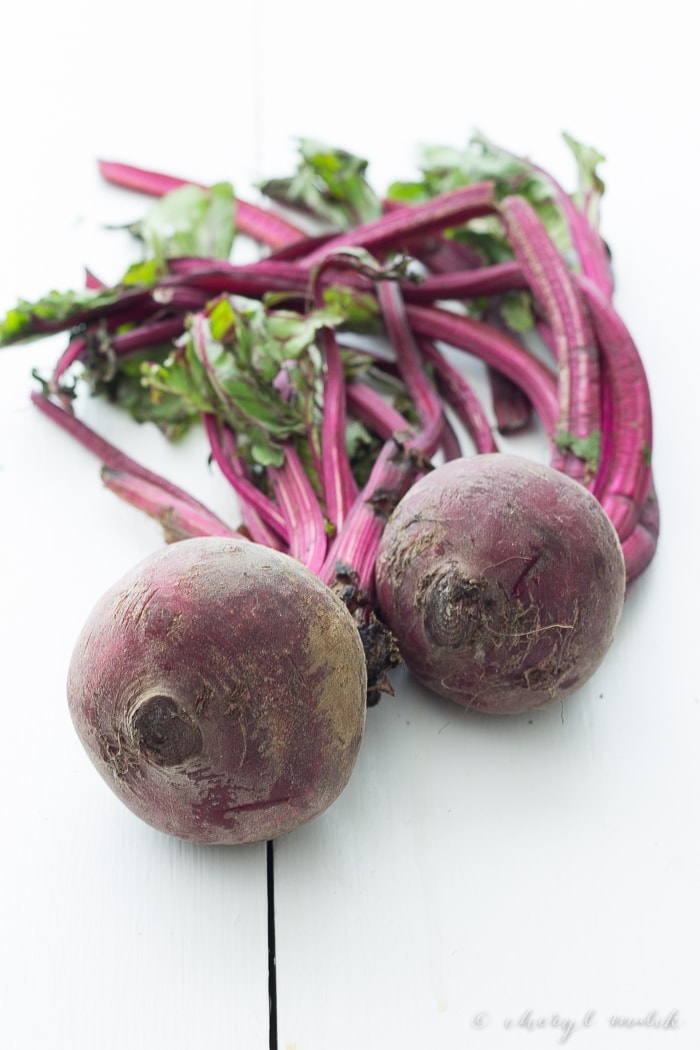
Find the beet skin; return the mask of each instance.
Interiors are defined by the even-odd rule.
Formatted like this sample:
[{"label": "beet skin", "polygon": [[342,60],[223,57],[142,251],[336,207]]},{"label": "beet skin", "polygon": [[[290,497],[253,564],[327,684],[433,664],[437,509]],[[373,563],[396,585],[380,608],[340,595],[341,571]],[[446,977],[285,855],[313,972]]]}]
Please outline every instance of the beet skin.
[{"label": "beet skin", "polygon": [[387,523],[376,563],[377,596],[383,620],[395,635],[404,661],[417,678],[432,690],[468,708],[491,713],[517,713],[559,700],[580,687],[596,670],[612,642],[625,596],[625,568],[618,536],[598,501],[579,483],[553,469],[521,457],[498,453],[451,461],[424,476],[405,496]]},{"label": "beet skin", "polygon": [[325,810],[347,785],[361,743],[366,710],[366,674],[363,647],[349,611],[329,589],[293,558],[243,540],[206,538],[180,541],[150,556],[110,589],[93,610],[76,644],[69,671],[68,700],[75,727],[92,761],[119,798],[143,820],[163,831],[195,842],[233,844],[270,839],[294,829]]}]

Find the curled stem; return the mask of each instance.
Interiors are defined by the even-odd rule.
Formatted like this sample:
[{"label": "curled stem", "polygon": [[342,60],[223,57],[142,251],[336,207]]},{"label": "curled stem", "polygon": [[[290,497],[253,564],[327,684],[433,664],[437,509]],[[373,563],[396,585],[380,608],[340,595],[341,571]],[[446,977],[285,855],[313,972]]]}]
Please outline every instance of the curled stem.
[{"label": "curled stem", "polygon": [[600,408],[600,384],[598,352],[588,318],[575,283],[567,266],[532,206],[521,196],[508,196],[501,203],[501,213],[505,222],[511,246],[535,297],[543,311],[552,335],[552,346],[558,367],[559,416],[555,441],[561,452],[554,465],[576,479],[592,485],[597,469],[601,429]]},{"label": "curled stem", "polygon": [[651,487],[652,418],[650,394],[644,369],[633,338],[609,299],[590,278],[580,276],[577,281],[590,310],[593,325],[602,356],[604,385],[610,391],[605,403],[609,418],[606,430],[607,439],[604,445],[604,458],[594,491],[611,518],[623,543],[636,527]]}]

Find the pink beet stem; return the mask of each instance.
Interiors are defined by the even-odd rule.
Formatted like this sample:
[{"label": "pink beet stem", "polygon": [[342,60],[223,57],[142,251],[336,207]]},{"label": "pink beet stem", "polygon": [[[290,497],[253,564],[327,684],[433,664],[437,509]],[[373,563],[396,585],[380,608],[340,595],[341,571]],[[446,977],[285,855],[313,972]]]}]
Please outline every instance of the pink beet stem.
[{"label": "pink beet stem", "polygon": [[410,430],[410,425],[403,415],[385,401],[373,388],[358,381],[347,382],[346,394],[348,406],[353,415],[377,435],[385,441],[389,440],[394,434]]},{"label": "pink beet stem", "polygon": [[163,529],[168,542],[189,538],[205,536],[219,536],[223,537],[240,536],[240,533],[230,528],[210,513],[205,513],[185,501],[177,499],[170,493],[165,493],[162,488],[129,471],[103,467],[102,478],[104,485],[128,503],[159,521]]},{"label": "pink beet stem", "polygon": [[497,368],[521,387],[533,404],[548,433],[553,433],[558,413],[558,404],[555,374],[510,337],[477,320],[435,307],[414,306],[407,304],[407,315],[414,332],[418,335],[443,342],[473,354],[491,366]]},{"label": "pink beet stem", "polygon": [[457,369],[449,363],[429,339],[420,338],[419,343],[423,357],[434,369],[437,377],[439,389],[465,427],[475,446],[478,453],[490,453],[498,451],[498,447],[494,439],[491,426],[479,400],[469,383]]},{"label": "pink beet stem", "polygon": [[234,490],[240,501],[251,507],[267,526],[271,528],[285,541],[289,541],[287,520],[276,504],[271,500],[246,476],[236,452],[234,436],[226,425],[219,422],[213,414],[204,413],[202,418],[212,457],[226,479]]},{"label": "pink beet stem", "polygon": [[188,493],[158,474],[147,469],[100,436],[84,423],[79,420],[67,409],[52,401],[46,396],[37,392],[32,392],[31,400],[48,418],[58,425],[96,456],[112,471],[138,479],[150,486],[152,493],[156,490],[162,493],[165,500],[188,506],[201,516],[201,520],[209,520],[213,529],[226,530],[231,534],[231,530],[206,507]]},{"label": "pink beet stem", "polygon": [[636,526],[651,485],[652,416],[649,388],[639,353],[629,331],[611,303],[591,279],[580,276],[578,283],[590,309],[594,328],[603,359],[604,381],[610,392],[607,405],[610,416],[609,428],[611,435],[608,451],[599,482],[594,491],[615,525],[623,542]]},{"label": "pink beet stem", "polygon": [[[323,397],[324,409],[321,430],[320,471],[326,515],[336,530],[342,528],[348,513],[358,494],[358,487],[353,474],[346,444],[346,386],[340,349],[335,332],[331,327],[325,325],[320,334],[320,340],[324,358]],[[315,307],[322,308],[324,303],[321,279],[324,270],[323,263],[316,272],[313,284],[313,294]]]},{"label": "pink beet stem", "polygon": [[[280,248],[305,238],[304,231],[271,212],[239,198],[236,198],[236,223],[239,231],[255,240],[272,248]],[[148,195],[159,197],[173,190],[186,185],[194,185],[207,189],[203,184],[162,173],[132,166],[127,164],[100,159],[98,163],[98,168],[103,177],[110,183]]]},{"label": "pink beet stem", "polygon": [[384,280],[377,283],[377,295],[387,336],[396,356],[399,372],[418,414],[421,424],[421,432],[417,438],[418,445],[427,457],[432,456],[439,446],[443,429],[443,406],[438,393],[425,372],[419,348],[409,325],[404,302],[400,289],[394,282]]},{"label": "pink beet stem", "polygon": [[378,546],[386,519],[413,482],[426,468],[425,460],[411,452],[411,445],[416,439],[410,432],[402,436],[398,435],[386,442],[378,455],[367,482],[350,510],[344,526],[332,542],[326,559],[319,573],[321,579],[330,586],[334,585],[339,575],[351,574],[357,586],[372,602],[373,593],[374,567]]},{"label": "pink beet stem", "polygon": [[[600,384],[598,354],[588,318],[581,302],[579,293],[567,266],[533,208],[523,197],[511,196],[501,201],[501,209],[513,250],[551,329],[554,349],[559,371],[558,387],[560,408],[557,432],[585,441],[601,431],[600,408]],[[571,476],[588,484],[592,483],[595,469],[577,454],[567,448],[560,457],[555,457],[555,465]]]},{"label": "pink beet stem", "polygon": [[351,247],[362,247],[371,251],[380,251],[388,249],[403,249],[411,239],[459,225],[473,219],[493,212],[496,207],[492,183],[478,183],[467,187],[462,187],[414,207],[386,214],[375,220],[365,223],[331,239],[303,259],[306,265],[313,267],[320,263],[330,255]]}]

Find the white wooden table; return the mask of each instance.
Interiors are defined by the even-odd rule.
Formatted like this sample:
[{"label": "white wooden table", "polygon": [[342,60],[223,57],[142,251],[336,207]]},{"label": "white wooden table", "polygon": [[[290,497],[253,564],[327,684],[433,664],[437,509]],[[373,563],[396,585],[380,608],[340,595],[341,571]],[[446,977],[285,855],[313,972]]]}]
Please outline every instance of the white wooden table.
[{"label": "white wooden table", "polygon": [[[695,41],[682,0],[670,0],[660,9],[618,2],[464,5],[438,0],[417,11],[358,0],[345,8],[312,0],[151,5],[125,0],[115,9],[68,0],[39,11],[30,4],[0,17],[4,45],[0,76],[0,310],[52,288],[80,285],[85,263],[107,278],[117,277],[130,251],[126,236],[101,228],[140,217],[143,201],[100,182],[94,160],[101,155],[208,181],[226,178],[246,192],[257,179],[291,170],[296,136],[316,137],[369,156],[376,186],[412,174],[420,143],[462,144],[475,128],[546,165],[570,184],[574,171],[558,134],[565,129],[607,154],[604,231],[614,250],[618,308],[638,340],[651,381],[656,423],[655,471],[662,508],[662,540],[653,566],[630,592],[616,642],[598,675],[564,706],[505,721],[466,715],[397,675],[397,694],[369,712],[365,743],[349,787],[323,817],[274,845],[274,915],[268,915],[267,847],[198,848],[161,836],[130,815],[100,782],[73,733],[63,694],[73,640],[94,601],[115,578],[162,542],[158,527],[102,490],[97,464],[28,405],[32,367],[48,368],[64,344],[61,337],[0,352],[0,602],[2,749],[0,801],[4,842],[0,937],[0,1046],[5,1050],[269,1050],[444,1050],[573,1047],[691,1050],[700,1046],[700,791],[697,611],[699,494],[696,423],[700,376],[697,325],[700,148]],[[83,413],[116,443],[191,490],[235,524],[235,503],[195,438],[174,450],[157,434],[91,402]],[[274,1030],[269,1025],[269,937],[275,929]]]}]

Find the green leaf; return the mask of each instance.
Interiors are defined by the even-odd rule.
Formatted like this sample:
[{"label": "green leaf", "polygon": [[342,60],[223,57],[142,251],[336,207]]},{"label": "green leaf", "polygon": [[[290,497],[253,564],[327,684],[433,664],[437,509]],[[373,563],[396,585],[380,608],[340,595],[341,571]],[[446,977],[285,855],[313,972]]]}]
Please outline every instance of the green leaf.
[{"label": "green leaf", "polygon": [[525,291],[510,291],[503,295],[500,302],[501,313],[508,326],[512,331],[522,333],[533,329],[535,321],[531,295]]},{"label": "green leaf", "polygon": [[54,290],[33,303],[22,298],[0,321],[0,346],[7,345],[22,340],[45,334],[47,326],[69,327],[72,318],[76,317],[86,310],[109,305],[117,299],[120,293],[118,289],[81,289],[83,290],[61,292]]},{"label": "green leaf", "polygon": [[374,466],[382,444],[381,440],[370,432],[363,424],[356,420],[347,421],[346,430],[346,447],[353,473],[360,487],[366,483]]},{"label": "green leaf", "polygon": [[341,328],[348,328],[356,332],[367,333],[378,333],[381,329],[381,314],[376,297],[366,292],[347,286],[332,285],[324,289],[323,296],[324,302],[328,309],[343,319],[339,326]]},{"label": "green leaf", "polygon": [[592,473],[596,473],[600,464],[602,435],[600,430],[596,430],[585,437],[579,437],[568,431],[558,431],[554,437],[554,443],[559,450],[571,452],[585,463]]},{"label": "green leaf", "polygon": [[122,277],[120,282],[121,286],[140,286],[151,287],[168,271],[161,259],[152,257],[130,265]]},{"label": "green leaf", "polygon": [[[140,362],[140,378],[150,397],[150,402],[132,390],[128,392],[139,412],[157,421],[161,413],[169,426],[185,425],[203,411],[215,415],[233,430],[238,452],[263,480],[266,467],[282,465],[287,442],[292,442],[316,491],[322,491],[316,471],[322,426],[325,360],[317,341],[324,326],[339,326],[346,318],[336,306],[324,306],[304,314],[288,310],[271,310],[259,301],[239,296],[220,296],[204,312],[190,317],[186,331],[175,349],[160,361]],[[377,451],[375,438],[358,424],[349,426],[348,439],[352,464],[361,480],[367,475]],[[371,370],[372,357],[359,351],[343,349],[341,355],[345,375],[352,376]],[[175,415],[175,405],[181,404],[182,417]]]},{"label": "green leaf", "polygon": [[343,318],[338,312],[330,308],[324,309],[317,309],[304,316],[285,311],[280,311],[269,316],[268,321],[268,329],[271,336],[280,343],[287,357],[298,357],[305,351],[309,350],[314,343],[320,330],[325,327],[335,328],[342,322]]},{"label": "green leaf", "polygon": [[209,314],[209,321],[212,338],[218,341],[223,341],[229,333],[235,329],[236,319],[232,301],[226,297],[221,297],[211,306]]},{"label": "green leaf", "polygon": [[415,204],[423,202],[428,199],[431,195],[423,184],[418,182],[398,181],[394,181],[389,186],[387,192],[388,199],[409,204]]},{"label": "green leaf", "polygon": [[273,466],[274,467],[282,467],[284,463],[284,451],[281,446],[277,446],[265,438],[265,434],[261,434],[250,440],[250,454],[253,461],[263,467]]},{"label": "green leaf", "polygon": [[329,146],[312,139],[301,138],[298,143],[300,157],[295,175],[289,177],[267,180],[260,185],[261,191],[270,198],[305,211],[341,230],[345,230],[378,217],[382,210],[381,202],[366,178],[367,160],[344,150]]},{"label": "green leaf", "polygon": [[577,189],[572,196],[574,201],[586,217],[593,228],[598,230],[600,223],[600,202],[605,190],[605,185],[597,170],[598,165],[607,159],[593,147],[583,144],[575,139],[570,135],[564,132],[563,139],[572,152],[577,165],[578,179]]},{"label": "green leaf", "polygon": [[143,219],[131,227],[132,233],[144,242],[147,252],[158,262],[173,256],[196,256],[227,259],[230,254],[235,234],[235,200],[231,183],[221,182],[207,188],[187,184],[171,191],[152,204]]},{"label": "green leaf", "polygon": [[212,413],[232,427],[240,452],[250,463],[263,467],[281,463],[283,443],[293,438],[303,444],[320,429],[322,417],[321,391],[324,361],[314,342],[321,326],[338,321],[337,314],[325,309],[303,315],[288,311],[267,311],[261,302],[237,296],[221,297],[204,313],[191,317],[186,333],[175,350],[160,364],[143,365],[142,377],[154,398],[179,398],[187,408],[186,415],[194,411]]},{"label": "green leaf", "polygon": [[[558,248],[563,251],[570,250],[570,238],[566,221],[556,201],[551,181],[526,159],[517,157],[495,145],[481,134],[475,134],[462,150],[440,144],[424,147],[421,152],[419,166],[423,177],[413,182],[396,182],[389,187],[388,197],[407,203],[423,200],[460,187],[483,181],[493,181],[498,199],[511,194],[519,194],[532,204]],[[474,221],[465,227],[453,232],[454,236],[469,243],[488,264],[512,258],[512,252],[501,222],[497,217],[488,216]]]},{"label": "green leaf", "polygon": [[139,423],[152,422],[172,441],[178,440],[200,417],[199,411],[174,393],[154,389],[144,384],[143,377],[144,369],[159,367],[172,351],[172,346],[168,344],[123,356],[105,355],[92,347],[89,339],[88,350],[81,377],[94,396],[102,396],[113,403],[117,404]]}]

